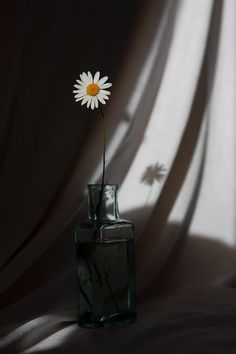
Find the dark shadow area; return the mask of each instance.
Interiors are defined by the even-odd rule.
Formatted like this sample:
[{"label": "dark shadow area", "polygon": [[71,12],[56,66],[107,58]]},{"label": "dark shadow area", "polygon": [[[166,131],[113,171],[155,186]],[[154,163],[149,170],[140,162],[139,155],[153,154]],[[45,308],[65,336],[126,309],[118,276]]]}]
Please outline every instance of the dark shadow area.
[{"label": "dark shadow area", "polygon": [[0,122],[0,194],[1,232],[2,244],[14,234],[14,245],[9,249],[4,249],[1,255],[0,264],[3,268],[30,242],[41,228],[45,221],[49,219],[67,184],[92,131],[91,126],[96,127],[97,116],[75,103],[72,91],[75,80],[82,71],[89,70],[93,71],[100,70],[102,75],[108,75],[115,87],[135,27],[136,28],[141,11],[145,5],[141,0],[131,0],[126,3],[104,0],[97,2],[91,2],[71,0],[67,1],[14,1],[2,4],[0,13],[2,48],[0,72],[4,81],[1,87]]},{"label": "dark shadow area", "polygon": [[[235,271],[236,263],[236,246],[231,247],[222,242],[206,236],[192,234],[184,238],[185,241],[180,240],[180,243],[177,242],[173,248],[169,253],[168,258],[158,273],[141,296],[145,298],[150,296],[150,297],[154,298],[159,295],[164,296],[175,289],[181,287],[190,286],[209,286],[213,285],[218,286],[235,287],[236,283]],[[178,231],[178,226],[176,229],[176,225],[169,225],[173,233]]]}]

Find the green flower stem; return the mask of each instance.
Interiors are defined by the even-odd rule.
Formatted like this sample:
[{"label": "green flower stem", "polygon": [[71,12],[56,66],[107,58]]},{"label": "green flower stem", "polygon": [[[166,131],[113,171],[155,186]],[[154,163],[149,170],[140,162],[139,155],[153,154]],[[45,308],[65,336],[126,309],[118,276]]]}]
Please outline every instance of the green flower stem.
[{"label": "green flower stem", "polygon": [[[103,260],[102,265],[104,276],[105,282],[108,288],[109,294],[110,292],[111,300],[112,300],[116,310],[118,312],[120,311],[114,296],[113,293],[111,286],[109,282],[108,274],[106,270],[104,265],[104,261]],[[98,278],[98,281],[100,285],[102,294],[102,298],[104,299],[103,290],[103,283],[102,276],[100,274],[96,264],[94,260],[93,259],[93,263],[94,269]]]},{"label": "green flower stem", "polygon": [[[98,220],[100,212],[101,207],[103,192],[104,191],[105,179],[106,158],[106,122],[104,114],[102,109],[99,105],[99,110],[102,118],[103,134],[103,141],[102,162],[102,174],[101,187],[98,204],[96,208],[96,214]],[[118,312],[120,311],[115,299],[111,286],[109,282],[108,274],[107,274],[104,263],[102,261],[102,266],[105,277],[105,282],[116,310]],[[93,265],[98,278],[102,293],[103,293],[103,283],[102,278],[96,265],[95,261],[93,259]],[[97,236],[99,235],[94,235]]]},{"label": "green flower stem", "polygon": [[91,312],[92,310],[92,303],[91,303],[89,298],[85,291],[84,290],[79,280],[79,287],[80,291],[87,303],[90,309]]},{"label": "green flower stem", "polygon": [[102,109],[99,105],[99,109],[101,114],[103,125],[103,155],[102,153],[103,158],[103,162],[102,167],[103,165],[102,180],[102,186],[104,186],[105,173],[106,157],[106,123],[104,114]]},{"label": "green flower stem", "polygon": [[105,173],[106,163],[106,123],[104,114],[102,109],[99,105],[99,110],[101,114],[103,126],[103,143],[102,162],[102,175],[101,188],[98,205],[97,204],[96,212],[97,218],[99,218],[101,205],[103,192],[104,188]]}]

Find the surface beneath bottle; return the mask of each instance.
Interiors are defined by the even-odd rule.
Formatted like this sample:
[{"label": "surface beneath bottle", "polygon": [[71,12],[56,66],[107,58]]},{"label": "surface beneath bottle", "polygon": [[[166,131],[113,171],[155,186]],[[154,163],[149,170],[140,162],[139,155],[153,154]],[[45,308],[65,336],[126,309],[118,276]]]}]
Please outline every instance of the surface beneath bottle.
[{"label": "surface beneath bottle", "polygon": [[113,327],[117,326],[118,327],[127,325],[135,322],[136,320],[136,314],[134,313],[121,312],[119,313],[115,313],[108,316],[104,316],[98,317],[93,320],[92,321],[88,319],[89,315],[88,317],[86,316],[79,318],[78,323],[79,326],[85,328],[96,328]]}]

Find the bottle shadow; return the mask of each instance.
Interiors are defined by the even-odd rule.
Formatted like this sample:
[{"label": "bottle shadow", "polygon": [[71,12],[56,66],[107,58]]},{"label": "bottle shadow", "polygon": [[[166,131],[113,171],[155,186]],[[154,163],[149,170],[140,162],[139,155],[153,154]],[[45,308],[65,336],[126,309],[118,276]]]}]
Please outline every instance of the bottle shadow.
[{"label": "bottle shadow", "polygon": [[[167,257],[162,265],[153,276],[151,281],[140,295],[140,299],[153,298],[160,295],[164,295],[182,287],[211,286],[236,287],[236,276],[235,272],[236,266],[236,249],[235,245],[230,246],[222,241],[215,239],[210,235],[192,234],[181,235]],[[174,233],[179,231],[178,225],[167,225],[169,232]],[[222,235],[222,240],[224,239]]]}]

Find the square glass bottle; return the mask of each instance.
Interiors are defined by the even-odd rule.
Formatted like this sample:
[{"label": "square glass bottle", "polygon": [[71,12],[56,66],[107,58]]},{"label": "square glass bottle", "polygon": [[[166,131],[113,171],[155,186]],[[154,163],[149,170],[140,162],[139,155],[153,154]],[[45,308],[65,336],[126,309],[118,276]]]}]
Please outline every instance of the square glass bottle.
[{"label": "square glass bottle", "polygon": [[119,215],[117,197],[118,185],[107,184],[103,185],[99,184],[92,184],[88,186],[88,210],[89,218],[78,225],[75,232],[75,236],[77,255],[77,273],[78,295],[78,320],[79,326],[88,328],[105,327],[128,324],[134,322],[136,318],[135,270],[134,239],[134,227],[132,222],[120,219]]}]

